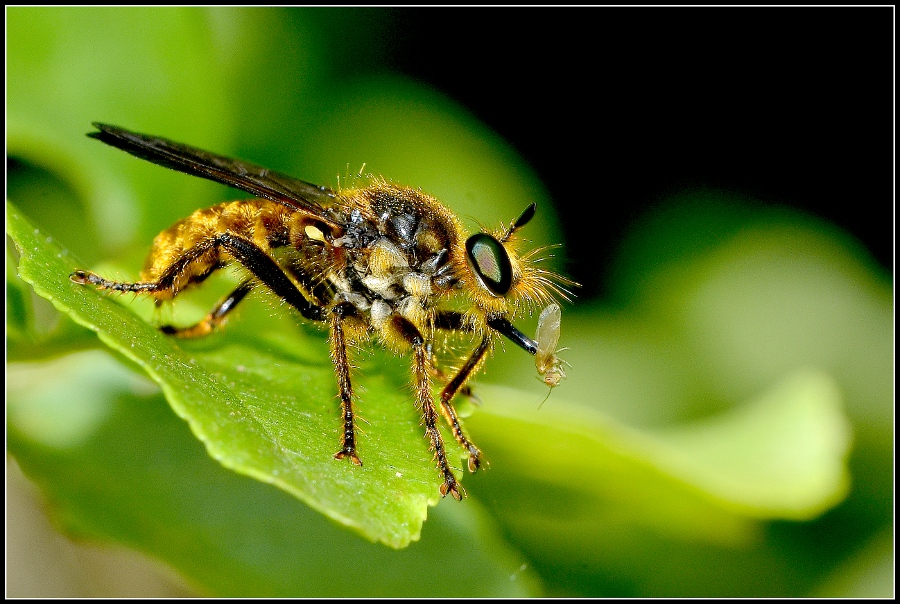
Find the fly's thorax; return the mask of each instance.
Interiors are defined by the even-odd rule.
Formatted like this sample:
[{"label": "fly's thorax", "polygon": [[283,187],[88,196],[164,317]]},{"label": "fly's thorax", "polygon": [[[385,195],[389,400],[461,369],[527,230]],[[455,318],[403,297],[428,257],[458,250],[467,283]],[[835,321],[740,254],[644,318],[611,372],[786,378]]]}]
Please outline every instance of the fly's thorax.
[{"label": "fly's thorax", "polygon": [[535,204],[530,204],[516,220],[491,232],[482,232],[467,236],[457,217],[434,198],[416,189],[394,185],[381,179],[376,179],[366,187],[342,190],[339,195],[342,230],[331,240],[335,254],[343,259],[329,278],[337,291],[362,295],[370,305],[380,301],[372,320],[379,324],[383,317],[401,316],[408,319],[421,329],[429,326],[429,319],[438,305],[451,299],[460,300],[466,313],[475,318],[477,332],[486,329],[487,316],[513,317],[521,309],[551,302],[555,293],[566,294],[565,290],[554,283],[557,277],[548,271],[535,267],[534,252],[520,254],[517,232],[535,215]]},{"label": "fly's thorax", "polygon": [[366,188],[340,191],[344,229],[331,243],[345,257],[344,270],[330,278],[339,290],[348,290],[366,295],[370,300],[381,299],[395,306],[411,295],[422,307],[427,307],[431,298],[447,291],[456,284],[450,259],[452,249],[458,246],[462,236],[462,230],[456,217],[434,198],[416,189],[393,185],[383,180],[376,180]]},{"label": "fly's thorax", "polygon": [[368,187],[341,191],[341,200],[347,218],[344,236],[337,240],[337,245],[359,249],[367,248],[375,244],[382,245],[381,239],[388,241],[402,254],[406,256],[409,266],[414,268],[420,263],[426,261],[442,250],[454,248],[464,235],[457,217],[433,197],[417,189],[394,185],[382,179],[376,179]]},{"label": "fly's thorax", "polygon": [[412,296],[418,298],[426,298],[432,294],[434,290],[432,283],[433,276],[420,272],[408,272],[403,277],[402,282],[402,286],[405,291]]},{"label": "fly's thorax", "polygon": [[396,186],[381,180],[377,180],[367,187],[340,191],[340,200],[343,229],[332,239],[333,255],[337,259],[327,277],[335,292],[335,299],[353,304],[382,342],[391,349],[402,350],[409,346],[407,330],[410,322],[422,335],[433,331],[433,313],[439,301],[458,285],[451,260],[451,250],[461,242],[462,230],[456,217],[434,198],[414,189]]}]

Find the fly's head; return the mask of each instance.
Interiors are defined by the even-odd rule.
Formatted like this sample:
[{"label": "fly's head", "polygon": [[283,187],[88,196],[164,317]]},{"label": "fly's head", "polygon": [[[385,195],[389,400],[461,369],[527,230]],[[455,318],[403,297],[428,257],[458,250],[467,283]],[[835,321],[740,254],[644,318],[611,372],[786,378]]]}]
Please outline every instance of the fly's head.
[{"label": "fly's head", "polygon": [[492,232],[479,232],[468,237],[454,259],[463,286],[475,307],[488,317],[499,316],[514,317],[522,306],[531,309],[552,303],[556,295],[568,301],[571,294],[565,287],[574,283],[548,270],[535,266],[541,259],[538,255],[547,248],[539,248],[523,253],[519,249],[520,239],[517,232],[535,216],[536,204],[530,204],[515,221]]}]

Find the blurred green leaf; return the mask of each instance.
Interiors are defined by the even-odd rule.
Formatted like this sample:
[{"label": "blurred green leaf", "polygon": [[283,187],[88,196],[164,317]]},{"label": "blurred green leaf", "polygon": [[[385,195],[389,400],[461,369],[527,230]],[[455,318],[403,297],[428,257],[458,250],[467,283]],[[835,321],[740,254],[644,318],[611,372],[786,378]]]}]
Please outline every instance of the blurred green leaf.
[{"label": "blurred green leaf", "polygon": [[[849,449],[849,430],[833,380],[821,373],[805,372],[793,376],[759,399],[711,420],[660,433],[634,431],[598,413],[557,400],[540,410],[521,402],[521,395],[498,387],[482,387],[478,392],[492,402],[468,420],[493,460],[502,484],[516,486],[514,502],[495,510],[524,537],[554,534],[556,545],[571,553],[599,539],[610,522],[641,525],[676,538],[734,544],[754,538],[759,530],[753,519],[814,517],[846,495],[848,480],[845,462]],[[555,544],[542,542],[544,550]]]},{"label": "blurred green leaf", "polygon": [[884,531],[880,534],[875,536],[862,550],[857,552],[834,570],[829,578],[813,591],[813,597],[854,599],[871,598],[893,598],[895,594],[895,576],[896,572],[893,531]]},{"label": "blurred green leaf", "polygon": [[[542,407],[544,413],[563,403],[614,416],[641,434],[669,444],[664,467],[715,496],[723,495],[742,517],[809,519],[804,523],[770,523],[725,547],[729,532],[715,529],[718,515],[665,539],[652,521],[665,518],[653,507],[642,517],[634,503],[613,508],[606,517],[597,515],[594,532],[573,528],[558,532],[582,547],[554,549],[535,534],[557,534],[556,526],[520,523],[519,515],[498,504],[495,511],[512,527],[513,540],[535,561],[545,576],[556,576],[574,592],[643,596],[750,596],[806,593],[848,548],[854,549],[892,521],[893,396],[892,313],[891,281],[872,271],[846,236],[819,222],[792,212],[746,208],[721,193],[703,192],[693,208],[688,194],[667,203],[628,247],[620,263],[627,267],[626,307],[597,302],[563,310],[561,346],[569,347],[561,356],[572,364],[569,376]],[[508,355],[496,355],[483,378],[520,385],[536,408],[546,392],[529,368]],[[550,510],[564,509],[562,499],[581,501],[581,492],[550,493],[532,488],[527,472],[518,472],[507,480],[521,487],[521,500],[541,499]],[[696,543],[707,531],[722,536],[718,548]],[[469,491],[481,489],[497,497],[493,484],[476,477]],[[769,391],[768,406],[743,404]],[[599,481],[616,490],[620,483],[607,476]],[[481,412],[469,421],[477,435]],[[851,420],[854,449],[847,451]]]},{"label": "blurred green leaf", "polygon": [[658,460],[673,473],[726,501],[745,514],[762,518],[791,518],[802,520],[813,518],[842,500],[847,494],[849,483],[846,461],[850,448],[851,427],[845,415],[837,385],[828,374],[809,370],[798,372],[774,387],[757,400],[706,420],[683,425],[657,435],[662,444]]}]

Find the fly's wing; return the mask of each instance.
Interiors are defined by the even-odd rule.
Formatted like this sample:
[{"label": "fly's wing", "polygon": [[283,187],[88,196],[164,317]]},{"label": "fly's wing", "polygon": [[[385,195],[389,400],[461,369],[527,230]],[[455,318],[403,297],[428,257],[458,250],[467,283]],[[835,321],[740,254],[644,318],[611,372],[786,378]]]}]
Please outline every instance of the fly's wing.
[{"label": "fly's wing", "polygon": [[324,207],[334,201],[335,193],[328,188],[315,185],[262,167],[251,163],[219,155],[160,137],[139,134],[119,127],[100,123],[92,123],[99,131],[87,135],[153,163],[185,173],[225,184],[311,215],[333,228],[341,227],[325,213]]}]

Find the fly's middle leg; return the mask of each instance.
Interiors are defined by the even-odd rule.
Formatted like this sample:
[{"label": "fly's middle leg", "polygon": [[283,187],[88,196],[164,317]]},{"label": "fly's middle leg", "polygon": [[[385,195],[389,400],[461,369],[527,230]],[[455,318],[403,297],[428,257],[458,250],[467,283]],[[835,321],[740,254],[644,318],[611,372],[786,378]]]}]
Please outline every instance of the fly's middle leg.
[{"label": "fly's middle leg", "polygon": [[330,339],[331,357],[335,370],[338,383],[343,426],[341,438],[341,449],[333,456],[337,459],[349,458],[356,465],[362,466],[362,462],[356,451],[355,427],[354,423],[353,394],[350,378],[350,366],[347,355],[347,345],[343,323],[346,317],[351,316],[356,312],[352,304],[346,302],[337,305],[331,310],[330,319]]},{"label": "fly's middle leg", "polygon": [[421,413],[427,436],[443,480],[440,490],[442,496],[451,495],[457,500],[461,500],[466,493],[455,477],[449,465],[443,438],[438,427],[438,415],[431,389],[431,379],[432,371],[430,365],[431,355],[425,340],[417,328],[408,320],[396,314],[392,319],[397,333],[412,346],[413,354],[412,370],[417,408]]}]

